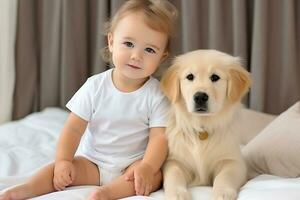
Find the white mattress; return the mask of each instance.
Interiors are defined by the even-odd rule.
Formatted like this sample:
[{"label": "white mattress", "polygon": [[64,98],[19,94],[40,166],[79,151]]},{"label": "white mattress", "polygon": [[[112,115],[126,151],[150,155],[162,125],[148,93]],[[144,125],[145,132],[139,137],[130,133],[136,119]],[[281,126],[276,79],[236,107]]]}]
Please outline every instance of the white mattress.
[{"label": "white mattress", "polygon": [[[39,113],[32,114],[22,120],[5,124],[0,126],[0,190],[3,190],[13,185],[19,184],[25,181],[42,166],[53,161],[54,157],[56,143],[61,129],[68,113],[59,108],[49,108]],[[300,200],[300,178],[287,179],[269,175],[261,175],[247,182],[240,191],[238,200]],[[77,187],[69,187],[64,191],[56,192],[35,198],[41,200],[52,199],[73,200],[86,199],[89,194],[95,187],[91,186],[81,186]],[[207,200],[211,198],[212,187],[195,187],[190,189],[193,199]],[[245,115],[247,115],[247,125],[250,121],[251,128],[255,123],[255,119],[259,120],[260,127],[257,127],[257,131],[263,127],[261,117],[265,118],[265,124],[274,118],[272,117],[263,116],[261,113],[245,111]],[[159,190],[148,197],[134,197],[126,198],[126,200],[141,199],[155,199],[164,200],[163,190]],[[250,120],[248,115],[251,114]]]}]

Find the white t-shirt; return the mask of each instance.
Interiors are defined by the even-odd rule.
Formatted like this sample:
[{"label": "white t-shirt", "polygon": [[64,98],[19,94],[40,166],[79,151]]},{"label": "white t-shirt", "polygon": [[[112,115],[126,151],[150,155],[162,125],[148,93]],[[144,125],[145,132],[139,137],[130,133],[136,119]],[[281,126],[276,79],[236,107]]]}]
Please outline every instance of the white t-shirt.
[{"label": "white t-shirt", "polygon": [[165,127],[166,125],[168,102],[166,98],[159,89],[159,81],[152,77],[140,88],[134,92],[126,93],[119,91],[114,85],[112,79],[112,68],[102,73],[90,77],[84,84],[75,94],[67,104],[66,107],[71,111],[80,117],[89,122],[86,130],[81,142],[77,153],[84,156],[96,164],[101,168],[114,172],[120,172],[135,161],[143,157],[148,142],[149,132],[149,128],[154,127]]}]

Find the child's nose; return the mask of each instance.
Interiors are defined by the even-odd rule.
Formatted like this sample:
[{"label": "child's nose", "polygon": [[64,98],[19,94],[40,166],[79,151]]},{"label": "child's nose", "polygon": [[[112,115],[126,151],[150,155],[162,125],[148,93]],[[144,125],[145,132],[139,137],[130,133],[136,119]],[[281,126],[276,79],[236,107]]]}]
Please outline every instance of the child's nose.
[{"label": "child's nose", "polygon": [[137,61],[141,61],[142,59],[142,52],[138,50],[134,51],[133,51],[131,55],[131,59]]}]

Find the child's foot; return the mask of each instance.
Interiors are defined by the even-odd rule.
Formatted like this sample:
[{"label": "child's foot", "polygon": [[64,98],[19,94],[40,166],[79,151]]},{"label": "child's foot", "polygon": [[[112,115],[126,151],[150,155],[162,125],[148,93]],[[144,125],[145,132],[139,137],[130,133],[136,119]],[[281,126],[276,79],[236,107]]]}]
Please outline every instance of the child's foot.
[{"label": "child's foot", "polygon": [[28,199],[28,198],[33,196],[30,192],[30,187],[26,184],[22,184],[24,185],[20,185],[5,191],[3,194],[0,194],[0,200],[19,200]]},{"label": "child's foot", "polygon": [[102,187],[104,186],[97,188],[96,190],[92,192],[88,199],[89,200],[110,200],[108,188],[107,190],[107,187]]},{"label": "child's foot", "polygon": [[0,194],[0,200],[14,200],[12,197],[12,195],[10,191],[7,191],[2,194]]}]

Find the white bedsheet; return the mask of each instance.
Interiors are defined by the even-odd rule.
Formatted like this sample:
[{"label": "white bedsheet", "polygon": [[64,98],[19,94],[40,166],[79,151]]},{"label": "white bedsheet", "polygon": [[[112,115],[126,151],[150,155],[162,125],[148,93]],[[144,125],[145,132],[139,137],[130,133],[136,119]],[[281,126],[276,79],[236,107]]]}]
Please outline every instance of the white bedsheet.
[{"label": "white bedsheet", "polygon": [[[45,164],[53,161],[54,157],[56,144],[60,131],[67,116],[67,112],[61,109],[55,108],[48,108],[41,112],[30,115],[22,120],[5,124],[0,127],[0,191],[12,186],[24,182],[34,173]],[[287,179],[269,175],[261,175],[247,182],[240,191],[238,200],[300,200],[300,178]],[[33,199],[40,200],[52,199],[63,200],[74,200],[85,199],[96,186],[79,186],[67,188],[66,191],[56,192],[38,197]],[[211,196],[212,187],[196,187],[189,189],[192,193],[193,199],[209,200]],[[163,200],[164,198],[162,189],[150,195],[152,197],[132,197],[126,198],[126,200],[147,199],[154,199]],[[252,117],[255,117],[255,113],[251,112]]]}]

